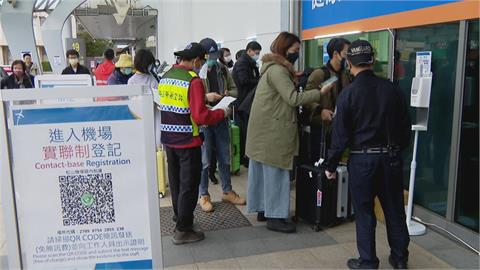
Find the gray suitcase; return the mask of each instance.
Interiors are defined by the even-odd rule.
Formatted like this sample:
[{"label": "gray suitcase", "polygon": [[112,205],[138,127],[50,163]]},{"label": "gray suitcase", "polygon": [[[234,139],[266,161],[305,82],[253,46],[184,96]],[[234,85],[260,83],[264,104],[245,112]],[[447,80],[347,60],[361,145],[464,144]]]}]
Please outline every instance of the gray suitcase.
[{"label": "gray suitcase", "polygon": [[353,210],[349,193],[348,184],[348,171],[346,166],[341,165],[337,167],[337,179],[338,183],[337,196],[337,205],[336,214],[338,219],[344,219],[351,218],[353,214]]}]

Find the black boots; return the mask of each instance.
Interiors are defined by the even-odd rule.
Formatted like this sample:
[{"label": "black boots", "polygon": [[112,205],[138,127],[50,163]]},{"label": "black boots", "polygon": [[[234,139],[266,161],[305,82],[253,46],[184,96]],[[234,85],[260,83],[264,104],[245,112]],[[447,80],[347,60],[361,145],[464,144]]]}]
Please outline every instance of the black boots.
[{"label": "black boots", "polygon": [[390,254],[389,258],[389,262],[391,266],[395,269],[408,269],[407,262],[401,261],[396,261]]},{"label": "black boots", "polygon": [[379,263],[372,263],[361,260],[363,259],[357,258],[359,259],[354,258],[353,259],[349,259],[347,262],[347,265],[349,269],[378,269],[379,265]]},{"label": "black boots", "polygon": [[263,222],[267,221],[266,216],[265,218],[264,212],[258,212],[257,215],[257,221],[259,222]]},{"label": "black boots", "polygon": [[267,221],[267,229],[278,232],[287,233],[292,233],[296,231],[296,226],[294,223],[286,221],[285,219],[275,218],[268,218]]}]

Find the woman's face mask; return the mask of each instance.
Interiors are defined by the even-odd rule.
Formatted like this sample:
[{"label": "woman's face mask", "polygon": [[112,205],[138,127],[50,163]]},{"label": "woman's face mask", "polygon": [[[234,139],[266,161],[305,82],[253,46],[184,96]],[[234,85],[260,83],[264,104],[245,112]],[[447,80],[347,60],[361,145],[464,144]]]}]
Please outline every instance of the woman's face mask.
[{"label": "woman's face mask", "polygon": [[230,63],[228,62],[232,61],[232,56],[230,55],[228,55],[224,57],[225,64],[226,63]]},{"label": "woman's face mask", "polygon": [[123,68],[123,74],[127,75],[127,76],[132,74],[133,70],[131,67],[125,67],[127,68]]},{"label": "woman's face mask", "polygon": [[287,52],[287,59],[292,65],[296,62],[299,57],[299,52],[291,52],[293,53]]}]

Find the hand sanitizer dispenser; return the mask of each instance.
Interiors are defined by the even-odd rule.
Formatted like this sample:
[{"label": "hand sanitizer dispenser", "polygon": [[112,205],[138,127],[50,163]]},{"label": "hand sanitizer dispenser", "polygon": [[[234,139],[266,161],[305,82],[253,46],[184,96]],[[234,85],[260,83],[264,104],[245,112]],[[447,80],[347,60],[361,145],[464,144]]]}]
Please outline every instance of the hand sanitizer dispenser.
[{"label": "hand sanitizer dispenser", "polygon": [[407,215],[406,221],[409,233],[411,236],[424,234],[426,231],[426,227],[412,219],[413,199],[415,181],[416,163],[416,159],[418,143],[419,131],[426,131],[428,126],[428,118],[430,102],[432,79],[431,67],[432,51],[416,52],[416,76],[412,79],[411,94],[411,101],[410,99],[411,106],[416,108],[416,120],[412,127],[415,133],[410,175],[409,188],[409,194],[406,217]]},{"label": "hand sanitizer dispenser", "polygon": [[432,80],[431,73],[429,77],[415,77],[412,79],[411,94],[411,106],[413,107],[424,108],[429,108],[430,100],[431,87],[432,83]]},{"label": "hand sanitizer dispenser", "polygon": [[427,130],[431,91],[432,82],[431,63],[431,59],[432,55],[430,51],[423,52],[417,52],[416,63],[416,76],[412,79],[411,92],[411,98],[410,100],[411,106],[416,108],[416,120],[411,128],[414,130],[418,130],[425,131]]}]

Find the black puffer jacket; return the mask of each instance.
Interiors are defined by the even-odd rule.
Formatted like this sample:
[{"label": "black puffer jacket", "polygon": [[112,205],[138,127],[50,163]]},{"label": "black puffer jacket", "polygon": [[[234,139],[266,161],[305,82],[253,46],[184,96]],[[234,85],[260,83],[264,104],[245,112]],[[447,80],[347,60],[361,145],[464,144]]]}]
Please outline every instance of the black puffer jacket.
[{"label": "black puffer jacket", "polygon": [[248,54],[244,53],[238,60],[235,64],[233,70],[232,74],[233,78],[238,90],[238,98],[236,104],[240,105],[247,95],[254,89],[255,89],[259,81],[260,73],[256,63]]},{"label": "black puffer jacket", "polygon": [[1,81],[1,89],[12,89],[29,88],[33,88],[33,84],[32,79],[29,75],[25,75],[24,79],[23,79],[22,83],[19,83],[17,80],[16,82],[15,75],[13,74],[6,78]]}]

